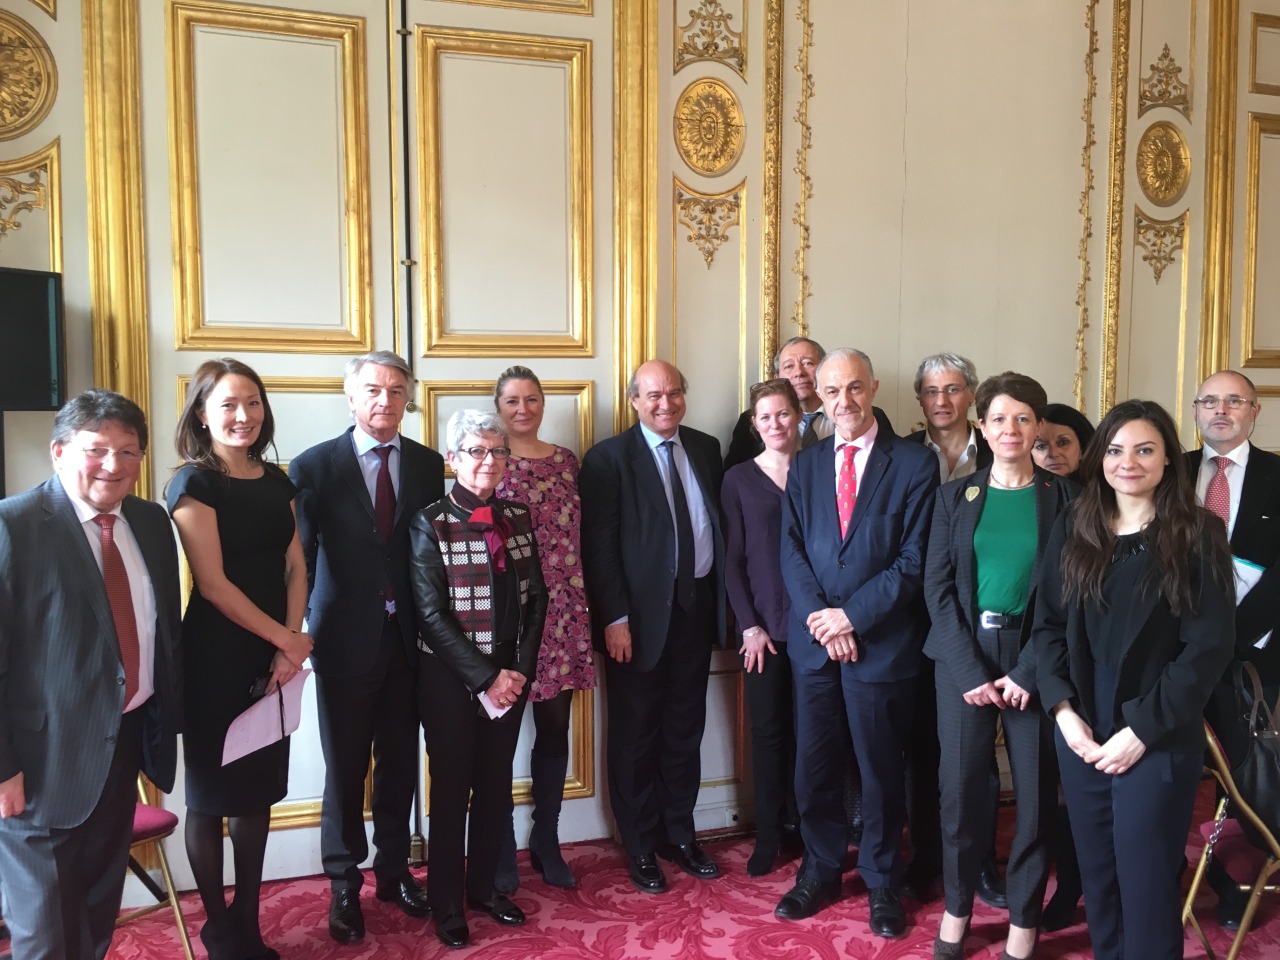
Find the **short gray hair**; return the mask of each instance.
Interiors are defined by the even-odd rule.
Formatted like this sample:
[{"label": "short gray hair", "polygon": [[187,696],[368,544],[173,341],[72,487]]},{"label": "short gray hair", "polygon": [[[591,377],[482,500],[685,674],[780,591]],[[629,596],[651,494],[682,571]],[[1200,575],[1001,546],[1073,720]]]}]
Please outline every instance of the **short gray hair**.
[{"label": "short gray hair", "polygon": [[404,378],[407,391],[412,393],[417,381],[412,369],[404,359],[392,351],[380,350],[370,352],[348,361],[344,368],[343,388],[345,393],[350,395],[352,382],[360,373],[365,365],[370,364],[390,367],[401,373]]},{"label": "short gray hair", "polygon": [[975,365],[966,357],[954,353],[946,352],[928,356],[921,361],[914,378],[913,387],[915,395],[919,398],[924,377],[931,374],[950,372],[960,373],[964,379],[966,387],[970,390],[976,390],[979,380]]},{"label": "short gray hair", "polygon": [[775,353],[772,366],[772,370],[775,375],[778,374],[782,352],[793,345],[802,344],[806,344],[814,348],[818,353],[820,358],[825,355],[825,351],[821,345],[816,341],[806,336],[795,336],[790,338],[780,345]]},{"label": "short gray hair", "polygon": [[815,369],[815,382],[824,366],[830,361],[857,359],[865,364],[871,379],[875,379],[874,367],[870,358],[866,353],[858,349],[849,347],[840,347],[826,353]]},{"label": "short gray hair", "polygon": [[461,455],[463,441],[469,435],[496,434],[502,437],[503,443],[507,443],[507,434],[501,420],[494,412],[475,409],[463,409],[454,412],[449,419],[446,430],[447,449],[457,457]]}]

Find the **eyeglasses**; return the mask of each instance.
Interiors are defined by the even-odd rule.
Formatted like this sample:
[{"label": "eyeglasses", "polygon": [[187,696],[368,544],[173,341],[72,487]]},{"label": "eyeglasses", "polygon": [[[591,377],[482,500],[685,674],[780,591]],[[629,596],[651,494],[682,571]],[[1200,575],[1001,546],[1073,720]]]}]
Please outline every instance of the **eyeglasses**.
[{"label": "eyeglasses", "polygon": [[469,448],[460,451],[467,454],[476,461],[483,461],[487,456],[492,455],[495,460],[502,461],[508,459],[512,453],[509,447],[497,447],[491,448],[480,446],[475,447]]},{"label": "eyeglasses", "polygon": [[141,463],[144,456],[142,452],[131,450],[114,450],[104,447],[91,447],[87,448],[80,448],[86,459],[93,461],[104,461],[113,455],[119,463],[130,466]]},{"label": "eyeglasses", "polygon": [[1236,410],[1253,405],[1254,400],[1236,395],[1230,395],[1225,397],[1209,396],[1195,399],[1192,405],[1209,410],[1217,409],[1225,406],[1227,409]]},{"label": "eyeglasses", "polygon": [[968,389],[965,385],[950,384],[944,388],[932,387],[925,388],[920,391],[919,397],[928,400],[936,400],[940,395],[944,395],[948,398],[955,398],[963,392]]}]

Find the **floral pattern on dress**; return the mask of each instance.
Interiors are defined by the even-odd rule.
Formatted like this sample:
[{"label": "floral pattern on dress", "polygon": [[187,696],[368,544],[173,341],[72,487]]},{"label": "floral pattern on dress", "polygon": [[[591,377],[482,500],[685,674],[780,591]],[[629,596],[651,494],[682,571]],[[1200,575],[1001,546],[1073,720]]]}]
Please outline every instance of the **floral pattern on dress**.
[{"label": "floral pattern on dress", "polygon": [[510,457],[506,474],[494,492],[498,497],[528,505],[531,513],[548,596],[546,621],[531,696],[534,702],[550,700],[566,689],[590,689],[596,686],[591,633],[580,552],[581,507],[578,491],[578,460],[572,451],[557,445],[550,456],[543,458]]}]

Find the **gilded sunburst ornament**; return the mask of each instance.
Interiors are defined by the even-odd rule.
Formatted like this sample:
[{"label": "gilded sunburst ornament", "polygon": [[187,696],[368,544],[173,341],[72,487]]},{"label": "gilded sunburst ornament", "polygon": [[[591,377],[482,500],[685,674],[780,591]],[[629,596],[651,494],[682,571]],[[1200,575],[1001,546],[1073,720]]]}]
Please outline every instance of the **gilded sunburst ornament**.
[{"label": "gilded sunburst ornament", "polygon": [[720,80],[705,78],[691,83],[678,98],[675,110],[674,127],[676,145],[684,161],[693,169],[707,176],[723,174],[734,166],[740,157],[745,141],[745,130],[742,107],[731,89]]},{"label": "gilded sunburst ornament", "polygon": [[38,33],[26,21],[0,10],[0,140],[14,139],[38,125],[47,115],[56,96],[57,82],[56,68],[50,51]]},{"label": "gilded sunburst ornament", "polygon": [[1186,140],[1177,128],[1169,121],[1159,121],[1144,131],[1137,148],[1137,170],[1139,183],[1144,194],[1151,202],[1160,206],[1167,206],[1179,201],[1189,183],[1190,155]]}]

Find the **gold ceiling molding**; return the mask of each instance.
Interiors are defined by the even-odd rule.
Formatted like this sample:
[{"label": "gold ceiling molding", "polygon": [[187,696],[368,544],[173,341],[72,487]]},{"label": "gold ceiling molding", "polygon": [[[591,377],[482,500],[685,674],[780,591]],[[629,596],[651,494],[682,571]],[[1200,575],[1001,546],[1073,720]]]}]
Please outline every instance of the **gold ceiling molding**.
[{"label": "gold ceiling molding", "polygon": [[1183,68],[1177,64],[1166,42],[1157,61],[1149,65],[1150,73],[1139,81],[1138,117],[1155,108],[1164,106],[1178,111],[1190,119],[1190,93],[1188,85],[1179,78]]},{"label": "gold ceiling molding", "polygon": [[20,230],[22,226],[21,215],[43,210],[48,220],[48,270],[60,273],[62,269],[62,244],[60,138],[39,150],[26,156],[0,162],[0,241],[4,240],[8,233]]},{"label": "gold ceiling molding", "polygon": [[801,336],[807,335],[808,329],[805,314],[806,301],[811,295],[811,282],[806,269],[807,250],[811,249],[810,228],[807,217],[807,201],[813,197],[813,182],[809,173],[808,162],[812,141],[812,128],[809,122],[809,105],[814,93],[814,80],[810,70],[810,50],[813,45],[813,24],[810,18],[810,0],[800,0],[795,17],[801,23],[801,37],[795,69],[800,74],[800,90],[795,119],[799,133],[795,170],[799,179],[798,199],[795,204],[792,221],[799,229],[792,271],[797,279],[797,293],[791,318]]},{"label": "gold ceiling molding", "polygon": [[527,11],[592,15],[593,9],[593,0],[445,0],[445,2],[463,3],[484,6],[500,7],[515,11]]},{"label": "gold ceiling molding", "polygon": [[761,305],[762,309],[760,371],[761,379],[766,379],[772,374],[772,361],[779,342],[781,235],[783,72],[785,58],[783,14],[783,0],[765,0],[765,36],[763,114],[762,211],[762,264]]},{"label": "gold ceiling molding", "polygon": [[1124,223],[1124,175],[1125,171],[1131,10],[1129,0],[1114,0],[1112,53],[1109,169],[1107,203],[1106,260],[1104,283],[1104,308],[1100,386],[1100,413],[1104,413],[1114,405],[1116,397],[1116,380],[1119,332],[1119,311]]},{"label": "gold ceiling molding", "polygon": [[[689,10],[690,21],[682,26],[675,24],[674,73],[691,64],[700,61],[711,61],[721,63],[732,69],[745,79],[747,64],[747,48],[743,40],[746,30],[747,4],[742,5],[742,30],[734,30],[731,24],[734,16],[724,10],[722,0],[700,0],[698,7]],[[672,0],[674,9],[684,0]]]},{"label": "gold ceiling molding", "polygon": [[58,83],[57,68],[52,54],[42,36],[26,21],[7,11],[0,10],[0,141],[14,139],[30,131],[46,118],[56,98]]},{"label": "gold ceiling molding", "polygon": [[1280,16],[1255,12],[1251,14],[1250,38],[1249,93],[1280,96],[1280,84],[1258,81],[1258,42],[1260,30],[1280,32]]},{"label": "gold ceiling molding", "polygon": [[1190,150],[1186,140],[1174,124],[1167,121],[1160,121],[1147,128],[1139,139],[1136,152],[1136,162],[1139,186],[1149,201],[1160,206],[1168,206],[1177,202],[1186,190],[1190,175]]},{"label": "gold ceiling molding", "polygon": [[1088,39],[1087,53],[1084,60],[1086,81],[1081,118],[1085,126],[1085,139],[1081,154],[1081,166],[1084,172],[1084,185],[1081,191],[1079,209],[1083,221],[1078,253],[1080,272],[1075,301],[1079,316],[1075,344],[1077,362],[1073,385],[1073,396],[1077,408],[1085,413],[1084,376],[1087,369],[1087,351],[1086,332],[1090,326],[1089,318],[1088,287],[1091,280],[1091,266],[1089,258],[1089,243],[1093,235],[1093,229],[1090,202],[1094,185],[1092,149],[1096,142],[1092,108],[1096,99],[1097,81],[1095,64],[1099,46],[1096,15],[1099,0],[1087,0],[1085,22]]},{"label": "gold ceiling molding", "polygon": [[1174,260],[1178,252],[1184,248],[1189,212],[1185,211],[1174,219],[1164,220],[1152,217],[1140,208],[1135,207],[1134,229],[1135,233],[1135,245],[1145,251],[1141,259],[1152,267],[1155,284],[1159,283],[1164,271]]},{"label": "gold ceiling molding", "polygon": [[[1256,346],[1255,341],[1255,319],[1258,272],[1258,256],[1259,212],[1263,209],[1261,155],[1263,137],[1280,139],[1280,115],[1249,112],[1246,172],[1246,225],[1243,239],[1244,259],[1244,286],[1242,297],[1241,365],[1245,367],[1264,368],[1280,368],[1280,349]],[[1276,186],[1274,178],[1268,183],[1274,192]],[[1275,209],[1273,201],[1267,209]]]},{"label": "gold ceiling molding", "polygon": [[743,195],[746,184],[745,179],[731,190],[713,194],[702,193],[684,183],[677,177],[673,177],[674,208],[677,222],[687,228],[689,232],[686,241],[694,244],[702,254],[706,267],[710,269],[717,249],[727,241],[730,228],[739,226]]},{"label": "gold ceiling molding", "polygon": [[1202,282],[1198,379],[1202,381],[1214,372],[1230,366],[1230,319],[1235,150],[1236,144],[1239,0],[1213,0],[1209,7],[1208,98],[1205,132],[1205,200],[1204,205],[1205,255]]},{"label": "gold ceiling molding", "polygon": [[742,106],[733,91],[722,81],[712,78],[702,78],[691,83],[678,97],[674,113],[674,137],[679,154],[690,168],[708,177],[723,175],[736,164],[742,153],[746,131]]}]

